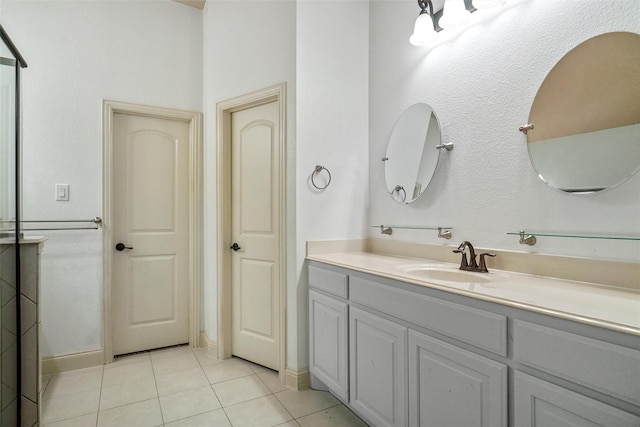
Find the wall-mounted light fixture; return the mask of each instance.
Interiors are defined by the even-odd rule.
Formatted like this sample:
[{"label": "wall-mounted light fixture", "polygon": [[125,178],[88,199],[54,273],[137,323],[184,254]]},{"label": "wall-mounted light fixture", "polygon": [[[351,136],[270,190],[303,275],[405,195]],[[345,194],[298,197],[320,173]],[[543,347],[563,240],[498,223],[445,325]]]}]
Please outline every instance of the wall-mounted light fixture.
[{"label": "wall-mounted light fixture", "polygon": [[434,40],[436,33],[446,29],[458,28],[467,24],[472,13],[479,9],[483,9],[493,7],[504,3],[506,0],[448,0],[440,1],[441,6],[436,10],[434,7],[432,0],[417,0],[419,6],[421,10],[419,15],[415,22],[414,31],[410,39],[411,44],[417,46],[424,46]]}]

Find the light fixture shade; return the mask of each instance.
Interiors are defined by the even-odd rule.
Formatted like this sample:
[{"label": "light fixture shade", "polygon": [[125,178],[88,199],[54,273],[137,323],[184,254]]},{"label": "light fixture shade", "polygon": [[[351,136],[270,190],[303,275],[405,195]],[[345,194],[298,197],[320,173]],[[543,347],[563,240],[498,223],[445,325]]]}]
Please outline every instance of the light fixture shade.
[{"label": "light fixture shade", "polygon": [[464,0],[445,0],[443,14],[439,21],[440,26],[445,29],[450,28],[454,28],[466,25],[469,20],[471,13],[466,9]]},{"label": "light fixture shade", "polygon": [[414,31],[412,35],[409,40],[412,45],[417,46],[424,46],[432,41],[436,34],[433,26],[433,22],[431,16],[427,13],[421,13],[416,20],[414,27]]},{"label": "light fixture shade", "polygon": [[485,9],[494,7],[505,3],[505,0],[473,0],[472,2],[473,6],[477,9]]}]

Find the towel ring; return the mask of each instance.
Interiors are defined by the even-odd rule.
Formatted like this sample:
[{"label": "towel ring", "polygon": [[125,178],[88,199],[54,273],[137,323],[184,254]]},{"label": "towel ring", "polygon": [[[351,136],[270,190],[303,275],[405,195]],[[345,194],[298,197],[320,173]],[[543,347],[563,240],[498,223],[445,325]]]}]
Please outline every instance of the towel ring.
[{"label": "towel ring", "polygon": [[394,189],[391,191],[391,195],[393,195],[397,191],[399,196],[401,191],[402,193],[402,200],[400,201],[405,202],[406,200],[406,192],[402,185],[396,185]]},{"label": "towel ring", "polygon": [[[312,184],[316,189],[323,190],[327,188],[331,182],[332,177],[330,172],[328,169],[321,165],[316,165],[316,166],[313,172],[312,171],[311,180]],[[322,172],[323,170],[327,172],[328,175],[328,179],[327,183],[323,186],[319,186],[315,183],[315,179],[316,175]]]}]

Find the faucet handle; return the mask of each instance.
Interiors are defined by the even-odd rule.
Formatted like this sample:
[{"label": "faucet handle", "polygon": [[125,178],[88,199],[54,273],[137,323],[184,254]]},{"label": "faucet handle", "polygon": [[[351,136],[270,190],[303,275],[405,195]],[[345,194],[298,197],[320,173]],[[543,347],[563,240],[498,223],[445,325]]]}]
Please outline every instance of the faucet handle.
[{"label": "faucet handle", "polygon": [[457,249],[452,251],[455,253],[461,253],[462,255],[461,261],[460,268],[461,269],[468,267],[468,263],[466,254],[464,251],[464,250]]},{"label": "faucet handle", "polygon": [[486,266],[485,257],[485,256],[496,257],[496,254],[492,253],[482,253],[478,256],[480,257],[480,262],[478,267],[481,272],[488,272],[488,270]]}]

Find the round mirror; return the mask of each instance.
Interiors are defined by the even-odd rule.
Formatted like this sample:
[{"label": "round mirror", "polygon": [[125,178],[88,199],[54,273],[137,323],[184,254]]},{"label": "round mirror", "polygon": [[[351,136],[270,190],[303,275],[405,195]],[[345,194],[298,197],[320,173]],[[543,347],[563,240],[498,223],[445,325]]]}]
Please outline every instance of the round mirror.
[{"label": "round mirror", "polygon": [[541,179],[552,188],[566,192],[580,194],[588,194],[615,187],[625,181],[640,169],[640,35],[627,32],[615,32],[597,36],[584,42],[565,55],[553,68],[543,82],[535,98],[530,112],[527,139],[528,152],[533,166]]},{"label": "round mirror", "polygon": [[395,201],[406,205],[416,200],[426,188],[433,176],[438,162],[439,151],[436,147],[440,145],[441,135],[438,120],[432,108],[426,104],[420,103],[408,108],[397,121],[389,140],[385,158],[385,178],[387,190]]}]

